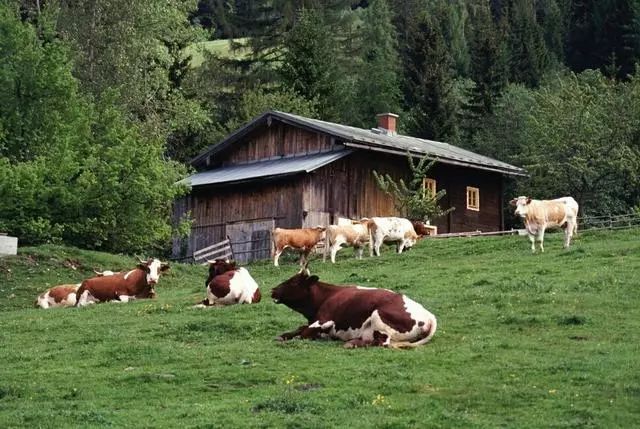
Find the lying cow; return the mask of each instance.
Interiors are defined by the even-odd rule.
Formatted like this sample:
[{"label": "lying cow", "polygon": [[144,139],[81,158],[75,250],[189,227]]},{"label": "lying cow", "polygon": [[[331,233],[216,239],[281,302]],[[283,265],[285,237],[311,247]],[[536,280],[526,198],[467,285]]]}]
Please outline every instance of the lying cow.
[{"label": "lying cow", "polygon": [[76,305],[76,292],[81,284],[65,284],[52,287],[38,296],[34,304],[35,307],[39,307],[45,309],[59,307],[68,307]]},{"label": "lying cow", "polygon": [[345,347],[384,346],[396,348],[409,347],[416,347],[427,343],[435,334],[437,323],[435,316],[420,305],[406,296],[384,289],[368,288],[357,286],[338,286],[318,281],[318,276],[311,276],[308,269],[304,268],[298,273],[272,290],[272,297],[276,303],[281,303],[305,316],[308,322],[294,331],[282,334],[279,339],[287,340],[298,336],[305,339],[314,339],[326,337],[345,341]]},{"label": "lying cow", "polygon": [[361,259],[365,245],[369,242],[368,219],[365,218],[359,221],[352,221],[347,225],[331,225],[326,228],[325,249],[323,261],[326,261],[327,252],[331,254],[331,262],[335,264],[335,258],[342,245],[353,246],[356,253],[356,258]]},{"label": "lying cow", "polygon": [[[68,307],[76,305],[76,291],[81,286],[81,282],[77,284],[69,284],[59,285],[51,288],[39,295],[34,303],[35,307],[39,307],[45,309],[59,307]],[[93,270],[97,276],[110,276],[115,274],[113,271],[107,270],[101,272]]]},{"label": "lying cow", "polygon": [[218,259],[214,261],[209,261],[209,275],[205,283],[207,290],[207,298],[195,307],[203,308],[207,306],[239,304],[248,303],[258,303],[261,299],[261,294],[258,285],[249,273],[247,269],[243,267],[237,268],[235,262],[230,262],[227,260]]},{"label": "lying cow", "polygon": [[284,249],[289,248],[299,250],[301,254],[300,263],[302,266],[306,263],[308,256],[313,249],[324,237],[325,227],[317,227],[313,228],[291,229],[275,228],[272,232],[274,266],[279,266],[278,261]]},{"label": "lying cow", "polygon": [[106,276],[96,277],[83,281],[76,293],[76,306],[84,306],[98,302],[110,301],[127,302],[130,300],[144,298],[155,298],[155,291],[154,287],[158,282],[160,274],[169,269],[169,265],[157,259],[150,259],[146,261],[140,260],[137,267],[125,273],[118,273],[111,276]]},{"label": "lying cow", "polygon": [[390,242],[395,242],[397,253],[402,253],[403,249],[412,247],[416,242],[418,237],[411,222],[408,219],[396,217],[374,217],[370,219],[368,224],[370,237],[370,256],[380,256],[380,248],[383,243]]},{"label": "lying cow", "polygon": [[543,242],[545,230],[550,227],[563,227],[565,236],[563,248],[568,248],[573,235],[577,233],[577,216],[579,208],[578,203],[571,197],[565,197],[552,200],[535,200],[525,196],[521,196],[510,201],[510,204],[516,207],[515,214],[522,218],[531,244],[531,250],[535,253],[535,245],[536,239],[539,243],[541,252],[544,252]]}]

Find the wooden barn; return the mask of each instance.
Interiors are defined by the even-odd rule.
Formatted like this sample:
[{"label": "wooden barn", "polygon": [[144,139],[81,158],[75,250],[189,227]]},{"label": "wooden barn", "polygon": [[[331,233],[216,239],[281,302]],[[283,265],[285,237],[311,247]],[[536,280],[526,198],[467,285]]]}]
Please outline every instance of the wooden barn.
[{"label": "wooden barn", "polygon": [[378,128],[363,129],[312,119],[277,111],[269,111],[251,121],[218,144],[207,149],[190,162],[198,172],[183,180],[191,185],[193,191],[175,204],[175,215],[177,219],[189,211],[194,222],[190,238],[174,241],[173,253],[176,258],[190,257],[195,251],[230,237],[236,259],[243,261],[268,258],[270,253],[270,231],[275,227],[295,228],[331,224],[339,217],[354,218],[397,215],[392,199],[378,189],[372,171],[387,173],[396,178],[408,178],[410,173],[406,157],[407,152],[417,156],[427,156],[437,160],[424,184],[436,190],[445,189],[448,194],[440,201],[443,208],[456,207],[448,216],[434,221],[439,233],[474,231],[495,231],[503,229],[503,181],[506,176],[525,175],[524,169],[448,144],[396,134],[396,115],[390,113],[378,115]]}]

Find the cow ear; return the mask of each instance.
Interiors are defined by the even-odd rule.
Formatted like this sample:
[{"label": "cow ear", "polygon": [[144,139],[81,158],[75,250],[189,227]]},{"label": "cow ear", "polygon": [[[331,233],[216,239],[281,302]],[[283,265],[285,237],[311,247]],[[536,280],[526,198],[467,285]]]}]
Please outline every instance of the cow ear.
[{"label": "cow ear", "polygon": [[319,278],[317,275],[314,275],[310,276],[304,280],[304,284],[303,285],[308,288],[317,282],[318,282]]},{"label": "cow ear", "polygon": [[515,198],[511,200],[510,200],[509,204],[512,206],[516,206],[517,204],[517,199]]},{"label": "cow ear", "polygon": [[528,197],[527,200],[527,202],[525,203],[530,204],[532,200],[532,198]]},{"label": "cow ear", "polygon": [[160,267],[160,271],[162,272],[166,271],[170,269],[170,265],[166,263],[162,263]]}]

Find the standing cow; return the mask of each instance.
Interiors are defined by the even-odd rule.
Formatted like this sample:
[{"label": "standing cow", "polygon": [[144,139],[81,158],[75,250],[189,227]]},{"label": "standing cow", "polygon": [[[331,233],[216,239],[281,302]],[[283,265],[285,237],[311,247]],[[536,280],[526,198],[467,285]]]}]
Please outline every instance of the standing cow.
[{"label": "standing cow", "polygon": [[330,253],[331,262],[335,263],[336,254],[340,249],[342,245],[353,246],[358,259],[362,259],[362,256],[365,245],[369,242],[368,219],[365,218],[359,221],[350,221],[349,224],[335,225],[328,226],[326,231],[325,246],[325,250],[322,261],[326,261],[327,254]]},{"label": "standing cow", "polygon": [[298,336],[307,339],[313,339],[326,337],[345,341],[345,347],[382,346],[397,348],[416,347],[427,343],[435,334],[437,323],[435,316],[422,306],[406,296],[384,289],[368,288],[357,286],[339,286],[320,282],[318,276],[311,276],[306,266],[299,273],[282,283],[272,290],[272,297],[276,303],[281,303],[305,316],[308,323],[291,332],[281,334],[280,339],[287,340]]},{"label": "standing cow", "polygon": [[411,222],[408,219],[396,217],[373,217],[368,222],[370,241],[370,256],[380,256],[380,247],[385,242],[395,242],[397,253],[402,253],[403,249],[412,247],[417,241],[418,237]]},{"label": "standing cow", "polygon": [[158,282],[160,274],[169,269],[169,265],[157,259],[149,259],[145,261],[140,260],[137,267],[125,273],[117,273],[111,276],[96,277],[83,281],[76,293],[76,306],[84,306],[99,302],[110,301],[127,302],[130,300],[144,298],[155,298],[155,291],[154,287]]},{"label": "standing cow", "polygon": [[259,302],[261,298],[259,287],[246,268],[242,267],[237,268],[235,262],[230,262],[227,260],[218,259],[214,261],[208,261],[209,265],[209,275],[205,283],[207,290],[207,298],[194,307],[203,308],[207,306],[222,305],[241,304],[246,303],[250,304]]},{"label": "standing cow", "polygon": [[535,253],[535,242],[538,241],[541,252],[545,252],[543,244],[545,230],[550,227],[563,227],[565,236],[563,248],[568,248],[573,235],[577,233],[577,218],[579,207],[574,198],[570,197],[565,197],[552,200],[537,200],[524,196],[520,196],[510,201],[510,204],[516,207],[515,214],[522,218],[531,244],[532,253]]},{"label": "standing cow", "polygon": [[279,257],[286,248],[290,248],[298,250],[301,252],[300,261],[301,266],[305,264],[310,253],[314,248],[324,237],[325,227],[315,227],[313,228],[292,229],[276,228],[272,232],[272,237],[274,266],[278,266]]}]

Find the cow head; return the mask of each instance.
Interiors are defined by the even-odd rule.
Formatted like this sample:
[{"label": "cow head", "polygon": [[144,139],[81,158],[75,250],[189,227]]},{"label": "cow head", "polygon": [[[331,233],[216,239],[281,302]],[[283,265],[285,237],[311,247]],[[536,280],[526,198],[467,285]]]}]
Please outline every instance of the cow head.
[{"label": "cow head", "polygon": [[139,259],[138,268],[146,272],[146,280],[148,285],[154,285],[158,282],[160,274],[170,268],[168,264],[164,263],[159,260],[154,258],[151,258],[146,261]]},{"label": "cow head", "polygon": [[527,216],[528,210],[528,206],[532,200],[530,197],[522,196],[518,196],[520,197],[515,198],[510,201],[510,205],[515,206],[515,214],[523,218]]},{"label": "cow head", "polygon": [[306,264],[297,274],[275,287],[272,291],[272,298],[277,303],[281,303],[295,310],[305,314],[307,309],[312,305],[311,287],[319,281],[318,276],[311,276]]},{"label": "cow head", "polygon": [[207,279],[205,283],[205,287],[208,287],[209,284],[213,279],[215,277],[226,272],[236,270],[237,268],[235,262],[231,262],[227,259],[217,259],[213,261],[208,260],[209,268],[209,274]]}]

